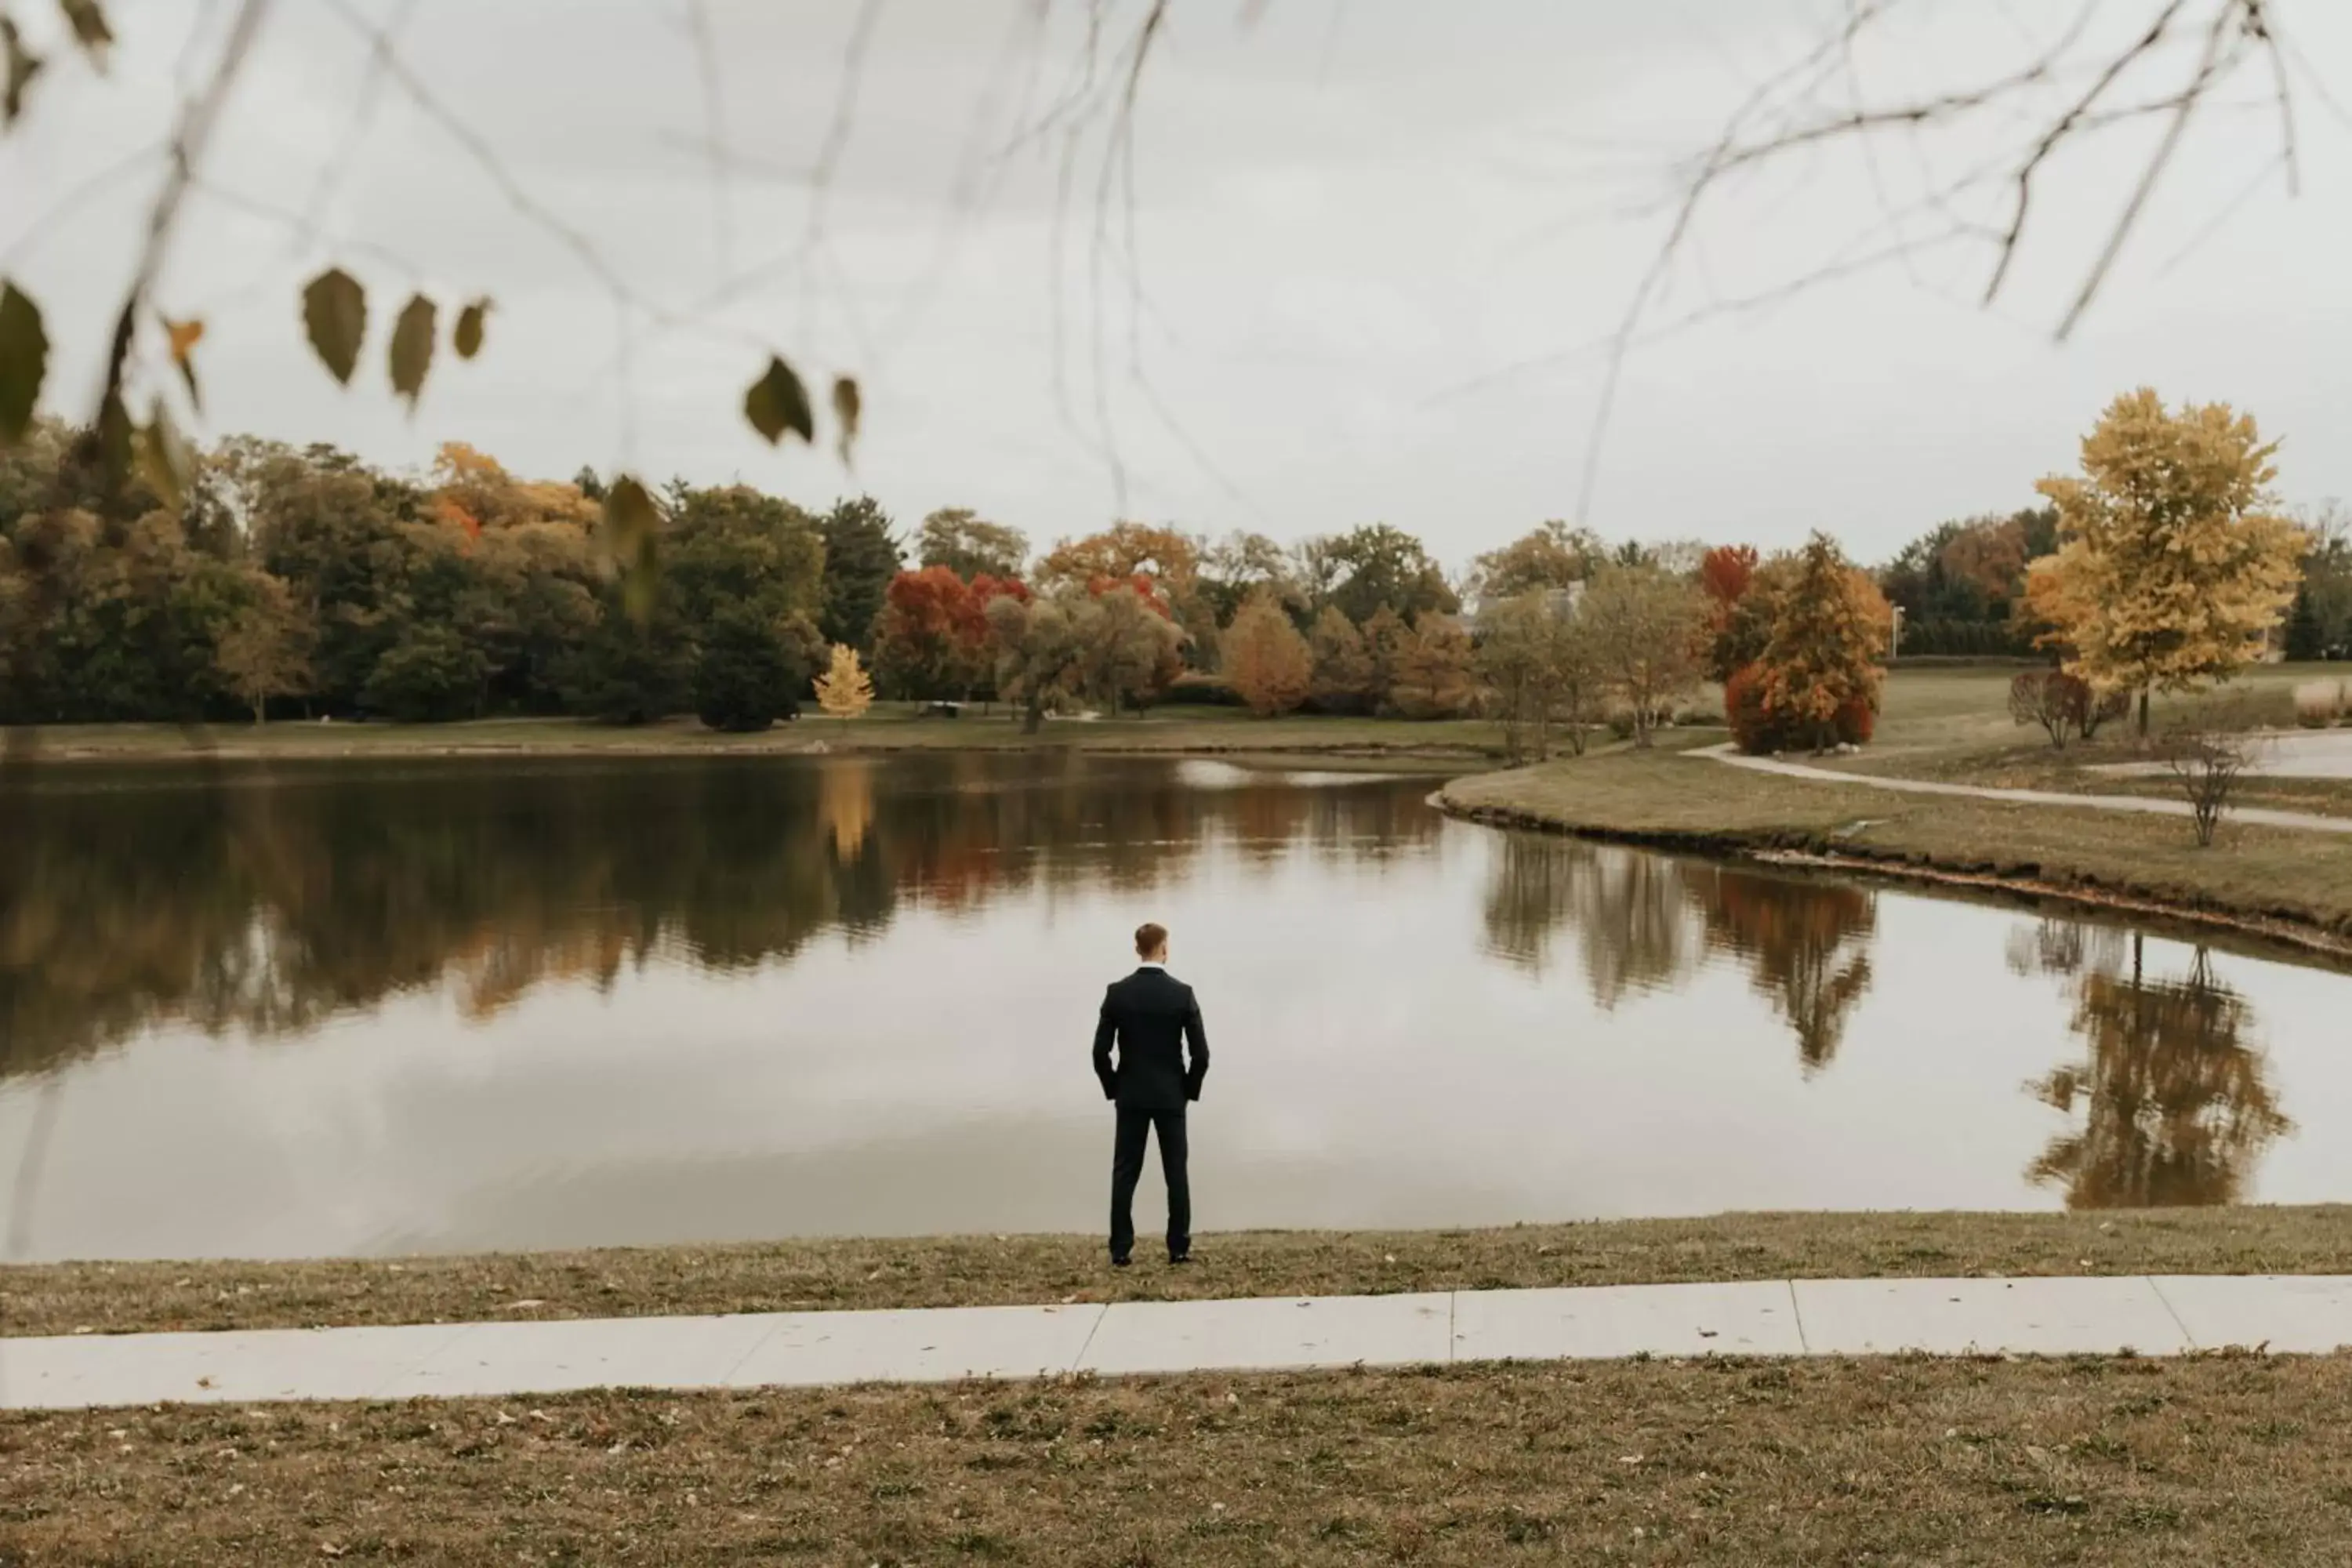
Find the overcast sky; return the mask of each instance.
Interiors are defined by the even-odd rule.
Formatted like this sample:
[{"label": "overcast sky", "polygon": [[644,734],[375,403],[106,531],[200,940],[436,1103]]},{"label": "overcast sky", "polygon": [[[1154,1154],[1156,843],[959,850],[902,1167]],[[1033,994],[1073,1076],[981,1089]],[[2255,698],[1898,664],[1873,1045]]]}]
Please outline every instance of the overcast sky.
[{"label": "overcast sky", "polygon": [[[348,0],[350,15],[388,27],[440,115],[389,80],[364,114],[370,42],[336,0],[280,0],[238,87],[156,296],[165,311],[204,317],[205,431],[335,442],[402,468],[461,437],[534,476],[618,468],[759,484],[814,506],[866,489],[903,520],[962,504],[1048,541],[1125,516],[1289,539],[1382,520],[1421,533],[1450,565],[1578,505],[1612,331],[1663,235],[1675,174],[1752,87],[1822,38],[1830,1],[1181,0],[1143,77],[1133,139],[1134,207],[1096,200],[1108,107],[1083,110],[1071,196],[1057,222],[1062,141],[1011,138],[1049,110],[1080,53],[1083,5],[1003,1],[708,0],[709,73],[684,0]],[[2256,78],[2201,116],[2108,287],[2068,343],[2051,334],[2148,152],[2154,128],[2122,132],[2049,171],[2010,293],[1980,309],[1988,254],[1950,248],[1654,338],[1632,353],[1583,519],[1609,534],[1787,544],[1822,526],[1873,560],[1945,517],[2024,505],[2116,392],[2148,382],[2170,397],[2234,401],[2283,439],[2280,488],[2290,501],[2352,495],[2351,130],[2318,88],[2352,105],[2352,5],[2281,0],[2297,57],[2302,194],[2287,195]],[[0,150],[0,268],[43,303],[58,350],[47,405],[85,411],[180,86],[209,67],[237,0],[110,0],[121,44],[103,79],[60,55]],[[1657,321],[1775,288],[1836,258],[1916,194],[1923,166],[1958,171],[1989,149],[1970,137],[1832,152],[1729,194],[1682,255]],[[1866,101],[1972,84],[2026,59],[2061,6],[1916,0],[1856,68]],[[824,450],[766,448],[740,419],[740,396],[772,346],[815,375],[859,374],[869,414],[854,475]],[[382,339],[402,295],[420,284],[450,305],[480,292],[499,305],[479,362],[441,361],[413,419],[384,386]],[[295,295],[331,259],[371,286],[371,343],[353,388],[339,390],[300,343]],[[626,290],[613,292],[451,134],[443,114],[473,130],[538,209],[586,238]],[[845,128],[814,228],[810,174],[835,125]],[[1141,0],[1107,0],[1106,56],[1127,42]],[[241,209],[224,192],[299,215],[320,190],[317,230]],[[2158,62],[2135,97],[2154,96],[2188,67],[2188,51]],[[2152,11],[2146,0],[2110,0],[2110,32]],[[18,8],[37,46],[50,38],[48,7]]]}]

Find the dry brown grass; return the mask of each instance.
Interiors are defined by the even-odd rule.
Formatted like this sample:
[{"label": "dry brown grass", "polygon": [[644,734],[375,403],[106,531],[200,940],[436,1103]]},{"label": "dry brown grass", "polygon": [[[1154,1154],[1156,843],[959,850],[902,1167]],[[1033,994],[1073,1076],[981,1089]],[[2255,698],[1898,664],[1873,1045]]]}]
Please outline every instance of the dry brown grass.
[{"label": "dry brown grass", "polygon": [[1184,1271],[1146,1262],[1114,1275],[1094,1238],[1064,1236],[848,1240],[425,1258],[246,1263],[71,1264],[0,1268],[0,1331],[14,1335],[392,1323],[445,1321],[1325,1294],[1805,1277],[2352,1272],[2352,1207],[2247,1207],[2084,1214],[1767,1214],[1450,1231],[1226,1233],[1202,1237],[1200,1262]]},{"label": "dry brown grass", "polygon": [[679,1394],[607,1392],[531,1400],[119,1411],[0,1416],[0,1555],[15,1562],[226,1568],[283,1563],[1023,1563],[1039,1565],[1629,1563],[1779,1565],[1857,1563],[2339,1564],[2352,1558],[2352,1479],[2337,1440],[2352,1386],[2352,1358],[2183,1361],[1634,1363],[844,1391]]}]

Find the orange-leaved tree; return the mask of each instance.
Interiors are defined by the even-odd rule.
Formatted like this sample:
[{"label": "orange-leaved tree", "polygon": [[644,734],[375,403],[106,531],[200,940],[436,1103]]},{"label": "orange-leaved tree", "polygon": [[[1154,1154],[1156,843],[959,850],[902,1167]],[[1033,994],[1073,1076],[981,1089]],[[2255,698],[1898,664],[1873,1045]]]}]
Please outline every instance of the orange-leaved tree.
[{"label": "orange-leaved tree", "polygon": [[1307,698],[1316,674],[1312,651],[1273,595],[1261,591],[1244,603],[1221,637],[1222,668],[1226,680],[1254,713],[1265,717],[1293,711]]},{"label": "orange-leaved tree", "polygon": [[1770,634],[1756,667],[1765,710],[1791,736],[1823,750],[1836,737],[1841,713],[1873,713],[1877,708],[1892,619],[1888,603],[1867,575],[1854,567],[1828,535],[1817,531],[1792,559],[1773,602]]}]

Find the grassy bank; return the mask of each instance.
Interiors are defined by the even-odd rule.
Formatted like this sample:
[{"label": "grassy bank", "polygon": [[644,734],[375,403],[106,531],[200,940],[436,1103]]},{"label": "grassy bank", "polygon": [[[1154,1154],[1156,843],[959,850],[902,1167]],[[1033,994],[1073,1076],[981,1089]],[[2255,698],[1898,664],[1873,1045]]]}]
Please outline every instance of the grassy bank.
[{"label": "grassy bank", "polygon": [[1771,1214],[1448,1231],[1225,1233],[1202,1237],[1200,1263],[1181,1271],[1142,1258],[1132,1270],[1113,1274],[1096,1238],[1067,1236],[815,1240],[738,1246],[253,1263],[89,1263],[0,1268],[0,1332],[25,1335],[519,1319],[1289,1295],[1814,1277],[2352,1272],[2352,1207],[2249,1207],[2078,1214]]},{"label": "grassy bank", "polygon": [[1643,1363],[786,1393],[599,1393],[528,1400],[145,1410],[0,1416],[0,1554],[15,1561],[212,1568],[288,1563],[1027,1563],[1051,1568],[1107,1565],[1607,1561],[1788,1565],[1860,1562],[2336,1564],[2352,1557],[2352,1493],[2334,1436],[2352,1390],[2352,1358],[2185,1361]]},{"label": "grassy bank", "polygon": [[2123,907],[2145,907],[2233,923],[2287,940],[2352,952],[2352,837],[2226,825],[2215,847],[2200,849],[2183,820],[2091,809],[1895,794],[1870,787],[1777,777],[1667,752],[1616,754],[1472,777],[1446,786],[1449,807],[1484,819],[1713,853],[1794,851],[1897,872],[1948,872]]},{"label": "grassy bank", "polygon": [[[2226,824],[2215,847],[2197,848],[2186,819],[2046,805],[1906,795],[1868,786],[1778,777],[1680,754],[1690,747],[1720,742],[1721,731],[1669,731],[1654,752],[1612,752],[1461,780],[1445,791],[1449,805],[1465,816],[1715,853],[1798,852],[1915,874],[1938,871],[2117,905],[2202,917],[2336,952],[2352,952],[2352,837]],[[2169,779],[2122,778],[2098,769],[2141,755],[2121,729],[2061,752],[2007,716],[2008,668],[1897,671],[1889,678],[1877,740],[1859,756],[1820,761],[1841,771],[2080,793],[2170,795]],[[2352,781],[2247,779],[2242,802],[2317,812],[2352,812]],[[2254,672],[2242,683],[2252,712],[2284,718],[2298,670],[2275,667]],[[2159,702],[2159,724],[2188,710],[2185,701]]]},{"label": "grassy bank", "polygon": [[1118,719],[1050,721],[1039,735],[1029,737],[1006,708],[954,719],[928,717],[914,704],[881,703],[861,720],[843,721],[810,715],[757,734],[725,735],[688,718],[639,727],[615,727],[571,719],[509,719],[436,724],[278,722],[264,726],[93,725],[8,731],[0,763],[190,760],[296,760],[484,756],[671,756],[796,754],[816,751],[1000,750],[1061,748],[1118,752],[1399,754],[1475,760],[1502,753],[1501,730],[1486,721],[1411,722],[1397,720],[1306,715],[1260,721],[1234,707],[1171,706]]}]

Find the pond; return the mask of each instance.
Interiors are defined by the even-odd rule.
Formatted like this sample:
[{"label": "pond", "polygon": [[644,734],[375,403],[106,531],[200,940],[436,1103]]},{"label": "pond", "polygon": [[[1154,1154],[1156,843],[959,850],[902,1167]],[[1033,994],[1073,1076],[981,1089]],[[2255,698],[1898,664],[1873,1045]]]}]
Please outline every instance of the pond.
[{"label": "pond", "polygon": [[1458,825],[1426,805],[1433,777],[1273,771],[1171,759],[960,752],[902,756],[20,771],[0,803],[0,1248],[12,1258],[372,1254],[850,1234],[1092,1230],[1101,1223],[1111,1129],[1087,1059],[1095,1007],[1143,919],[1173,928],[1173,968],[1200,988],[1215,1056],[1192,1135],[1201,1227],[1453,1226],[1759,1209],[2077,1207],[2352,1199],[2352,980],[2325,969],[2092,921]]}]

